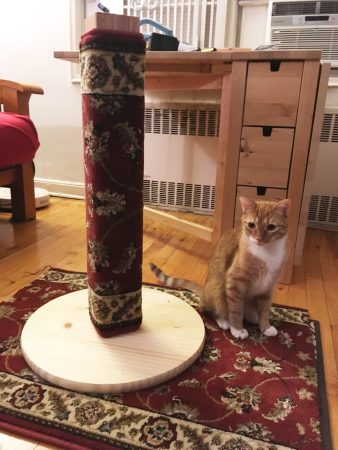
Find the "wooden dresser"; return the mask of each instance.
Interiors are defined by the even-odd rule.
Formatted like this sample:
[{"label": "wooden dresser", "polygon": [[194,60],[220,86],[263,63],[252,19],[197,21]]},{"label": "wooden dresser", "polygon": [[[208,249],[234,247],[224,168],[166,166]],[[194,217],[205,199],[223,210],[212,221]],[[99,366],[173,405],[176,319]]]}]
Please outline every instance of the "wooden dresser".
[{"label": "wooden dresser", "polygon": [[230,228],[240,220],[241,210],[238,198],[240,194],[256,199],[269,200],[288,198],[293,202],[289,222],[290,255],[280,282],[291,283],[293,264],[299,263],[302,255],[307,221],[311,181],[320,135],[329,71],[329,66],[320,64],[318,52],[249,52],[234,53],[232,59],[232,78],[226,97],[221,100],[227,105],[228,121],[229,126],[220,140],[224,140],[219,146],[219,159],[216,184],[216,202],[214,240],[225,230]]}]

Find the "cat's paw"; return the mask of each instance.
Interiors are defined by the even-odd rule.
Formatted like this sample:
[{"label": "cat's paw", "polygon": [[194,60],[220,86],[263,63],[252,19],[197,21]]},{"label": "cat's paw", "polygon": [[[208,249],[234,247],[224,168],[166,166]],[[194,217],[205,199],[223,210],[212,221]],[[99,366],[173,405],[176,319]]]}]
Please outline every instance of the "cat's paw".
[{"label": "cat's paw", "polygon": [[270,325],[267,329],[263,331],[263,333],[265,336],[272,337],[277,335],[278,333],[278,331],[274,326]]},{"label": "cat's paw", "polygon": [[235,327],[230,327],[231,333],[235,338],[240,339],[246,339],[248,336],[249,335],[247,330],[245,329],[240,329],[240,330],[233,328]]},{"label": "cat's paw", "polygon": [[228,321],[225,319],[215,318],[217,319],[215,319],[219,327],[224,330],[228,330],[230,326]]}]

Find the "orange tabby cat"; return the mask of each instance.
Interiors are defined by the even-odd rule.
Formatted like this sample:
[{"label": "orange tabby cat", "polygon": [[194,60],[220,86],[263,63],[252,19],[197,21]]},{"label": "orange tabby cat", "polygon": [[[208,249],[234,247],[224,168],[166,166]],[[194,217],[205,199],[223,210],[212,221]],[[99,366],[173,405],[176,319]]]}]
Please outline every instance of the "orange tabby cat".
[{"label": "orange tabby cat", "polygon": [[219,242],[209,263],[207,279],[203,287],[190,281],[169,277],[162,272],[154,263],[150,264],[151,269],[157,278],[164,284],[171,287],[181,287],[191,290],[200,296],[202,309],[212,314],[220,328],[226,330],[230,328],[231,334],[236,338],[244,339],[248,337],[248,332],[243,326],[243,319],[259,325],[260,330],[267,336],[277,336],[277,329],[269,323],[272,292],[282,269],[287,252],[287,237],[288,225],[287,220],[291,204],[290,200],[286,199],[278,202],[254,201],[248,198],[240,197],[243,213],[241,227],[225,234]]}]

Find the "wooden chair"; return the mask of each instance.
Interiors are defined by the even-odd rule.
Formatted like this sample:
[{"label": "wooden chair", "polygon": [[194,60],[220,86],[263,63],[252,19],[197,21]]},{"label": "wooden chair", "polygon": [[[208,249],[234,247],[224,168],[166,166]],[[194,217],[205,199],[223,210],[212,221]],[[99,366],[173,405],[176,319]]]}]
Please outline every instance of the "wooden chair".
[{"label": "wooden chair", "polygon": [[[36,218],[36,212],[34,190],[34,168],[33,161],[26,163],[21,163],[0,169],[0,186],[4,186],[9,187],[11,191],[12,207],[12,221],[26,221]],[[5,112],[11,112],[29,116],[29,101],[32,94],[44,94],[42,87],[24,84],[20,84],[12,81],[4,80],[0,80],[0,111]]]}]

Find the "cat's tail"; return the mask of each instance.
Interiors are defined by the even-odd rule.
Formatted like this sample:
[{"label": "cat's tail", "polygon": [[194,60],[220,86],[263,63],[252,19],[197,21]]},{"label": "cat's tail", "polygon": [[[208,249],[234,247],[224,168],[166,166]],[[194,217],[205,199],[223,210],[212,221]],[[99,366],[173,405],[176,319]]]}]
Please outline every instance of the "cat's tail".
[{"label": "cat's tail", "polygon": [[157,266],[153,263],[149,264],[151,270],[158,280],[164,285],[168,287],[177,288],[182,288],[191,291],[201,297],[202,291],[202,286],[192,281],[178,278],[174,278],[167,275]]}]

